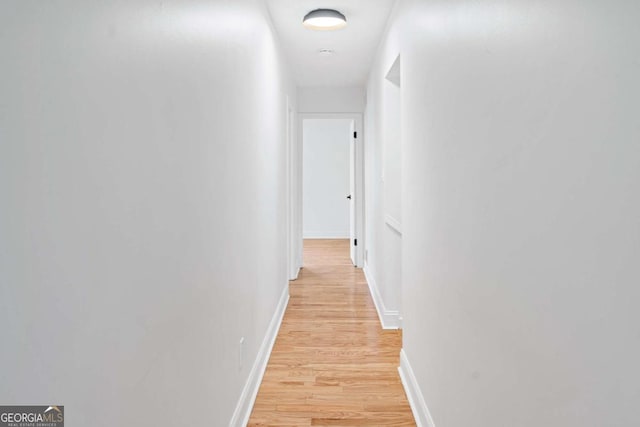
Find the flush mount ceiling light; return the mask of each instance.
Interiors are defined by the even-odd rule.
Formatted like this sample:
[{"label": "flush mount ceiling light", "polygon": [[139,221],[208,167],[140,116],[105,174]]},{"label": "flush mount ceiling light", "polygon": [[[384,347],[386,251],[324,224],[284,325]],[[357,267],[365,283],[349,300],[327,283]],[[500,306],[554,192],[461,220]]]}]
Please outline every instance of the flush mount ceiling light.
[{"label": "flush mount ceiling light", "polygon": [[340,29],[346,26],[346,17],[341,13],[332,9],[317,9],[307,13],[303,19],[303,25],[309,29],[318,30],[333,30]]}]

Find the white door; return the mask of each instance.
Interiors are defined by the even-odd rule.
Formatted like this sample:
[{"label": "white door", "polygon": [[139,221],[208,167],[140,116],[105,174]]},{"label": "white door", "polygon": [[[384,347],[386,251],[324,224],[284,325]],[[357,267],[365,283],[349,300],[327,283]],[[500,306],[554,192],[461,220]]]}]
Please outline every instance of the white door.
[{"label": "white door", "polygon": [[356,134],[354,121],[352,121],[350,127],[350,139],[349,137],[350,145],[349,150],[350,154],[349,167],[350,168],[349,175],[349,194],[347,197],[349,203],[350,227],[350,256],[353,264],[357,266],[357,255],[356,222],[356,198],[357,196],[355,188],[356,178],[356,151],[355,147],[357,134]]}]

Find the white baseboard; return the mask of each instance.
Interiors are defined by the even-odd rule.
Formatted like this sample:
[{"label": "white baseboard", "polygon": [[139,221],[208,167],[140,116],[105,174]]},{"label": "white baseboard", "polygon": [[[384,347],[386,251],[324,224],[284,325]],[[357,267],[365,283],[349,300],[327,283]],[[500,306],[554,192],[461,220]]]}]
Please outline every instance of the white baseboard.
[{"label": "white baseboard", "polygon": [[401,320],[399,311],[386,309],[386,308],[378,290],[377,285],[373,277],[368,270],[367,265],[363,269],[368,286],[383,329],[397,329],[401,328]]},{"label": "white baseboard", "polygon": [[289,279],[290,281],[297,280],[300,271],[300,267],[294,267],[293,272],[290,272],[290,276]]},{"label": "white baseboard", "polygon": [[303,239],[349,239],[350,237],[349,230],[345,231],[307,231],[303,233]]},{"label": "white baseboard", "polygon": [[400,366],[398,369],[401,379],[404,388],[416,422],[418,427],[435,427],[434,423],[412,369],[404,349],[402,349],[400,355]]},{"label": "white baseboard", "polygon": [[287,283],[279,301],[278,305],[269,325],[267,331],[239,400],[229,425],[231,427],[245,427],[249,420],[267,365],[276,338],[289,300],[289,287]]}]

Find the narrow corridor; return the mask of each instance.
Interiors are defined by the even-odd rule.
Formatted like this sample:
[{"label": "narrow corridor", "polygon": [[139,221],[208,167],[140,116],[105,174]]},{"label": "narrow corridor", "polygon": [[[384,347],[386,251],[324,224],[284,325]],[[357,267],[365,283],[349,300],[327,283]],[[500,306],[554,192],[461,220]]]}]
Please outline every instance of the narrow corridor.
[{"label": "narrow corridor", "polygon": [[290,300],[255,403],[249,426],[409,426],[415,424],[397,369],[402,338],[400,330],[382,330],[362,270],[354,268],[349,258],[349,240],[304,240],[305,265],[296,281],[290,282]]}]

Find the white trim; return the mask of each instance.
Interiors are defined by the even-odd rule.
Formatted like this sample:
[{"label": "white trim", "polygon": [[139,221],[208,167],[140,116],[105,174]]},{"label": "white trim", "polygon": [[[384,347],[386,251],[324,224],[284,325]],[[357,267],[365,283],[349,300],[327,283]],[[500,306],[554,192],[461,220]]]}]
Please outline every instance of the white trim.
[{"label": "white trim", "polygon": [[297,211],[300,199],[297,190],[300,180],[297,173],[297,155],[298,147],[296,143],[296,134],[295,130],[296,116],[291,104],[289,97],[287,95],[286,100],[286,141],[287,163],[287,248],[288,271],[289,280],[293,280],[297,279],[300,267],[298,263],[298,247],[300,243],[298,228],[299,219],[297,215]]},{"label": "white trim", "polygon": [[342,231],[328,232],[319,231],[319,232],[312,231],[308,231],[304,233],[303,239],[349,239],[350,237],[348,229],[346,232]]},{"label": "white trim", "polygon": [[[364,149],[365,137],[363,124],[364,120],[362,112],[343,112],[339,113],[313,112],[299,112],[297,125],[298,141],[300,149],[300,156],[298,160],[302,169],[303,155],[302,151],[303,137],[303,126],[304,120],[311,119],[350,119],[354,121],[355,130],[358,136],[356,146],[356,183],[355,194],[351,195],[355,198],[356,218],[355,237],[358,241],[358,246],[355,248],[356,252],[356,266],[361,268],[364,264],[364,255],[365,239],[364,224],[365,220],[364,205],[365,201],[364,180]],[[300,222],[304,222],[303,217]],[[300,266],[303,265],[301,261]]]},{"label": "white trim", "polygon": [[402,383],[415,419],[416,423],[418,427],[435,427],[435,424],[426,404],[418,383],[404,349],[402,349],[400,353],[400,365],[398,369]]},{"label": "white trim", "polygon": [[392,216],[388,214],[385,214],[384,218],[385,224],[395,231],[400,235],[402,235],[402,230],[401,223],[396,219]]},{"label": "white trim", "polygon": [[259,351],[235,409],[234,413],[229,424],[230,427],[242,427],[246,426],[249,420],[257,394],[269,360],[289,299],[289,287],[287,283],[268,328]]},{"label": "white trim", "polygon": [[364,275],[369,287],[370,293],[383,329],[399,329],[401,326],[401,320],[399,310],[390,310],[386,309],[384,302],[379,292],[375,281],[369,271],[367,265],[363,269]]}]

